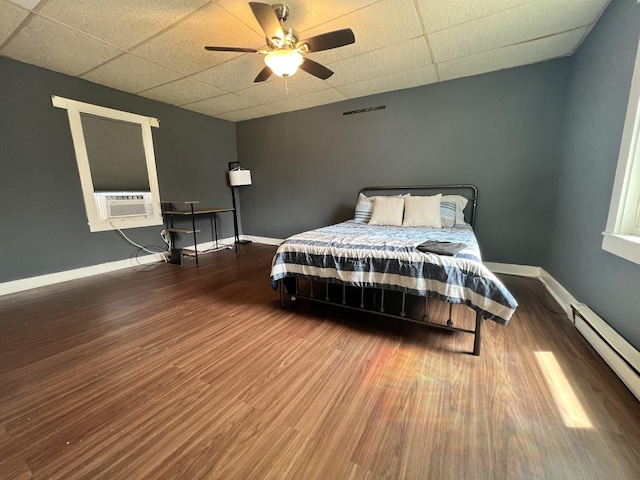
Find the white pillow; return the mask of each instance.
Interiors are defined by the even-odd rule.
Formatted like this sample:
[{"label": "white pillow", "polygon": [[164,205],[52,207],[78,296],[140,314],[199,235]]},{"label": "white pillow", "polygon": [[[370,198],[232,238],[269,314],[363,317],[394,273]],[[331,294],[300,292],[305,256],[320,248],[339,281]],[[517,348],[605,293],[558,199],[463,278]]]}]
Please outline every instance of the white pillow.
[{"label": "white pillow", "polygon": [[[373,202],[379,196],[374,196],[368,197],[361,192],[358,197],[357,203],[355,208],[354,219],[355,223],[367,224],[371,218],[373,207]],[[403,195],[400,194],[392,196],[397,198],[409,196],[411,194],[405,194]]]},{"label": "white pillow", "polygon": [[464,210],[468,202],[468,199],[460,195],[443,195],[441,199],[442,202],[452,202],[456,204],[456,224],[465,224]]},{"label": "white pillow", "polygon": [[442,228],[440,206],[442,194],[430,196],[413,196],[405,199],[404,219],[401,226]]},{"label": "white pillow", "polygon": [[402,223],[405,199],[404,198],[390,197],[376,197],[373,202],[373,206],[372,215],[369,224],[374,225],[402,226]]}]

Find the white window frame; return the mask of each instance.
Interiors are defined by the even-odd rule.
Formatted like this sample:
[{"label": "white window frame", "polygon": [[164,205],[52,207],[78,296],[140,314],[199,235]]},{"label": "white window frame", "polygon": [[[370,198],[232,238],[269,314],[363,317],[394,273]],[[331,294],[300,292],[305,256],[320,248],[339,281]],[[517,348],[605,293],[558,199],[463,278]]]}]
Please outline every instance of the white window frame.
[{"label": "white window frame", "polygon": [[[163,221],[160,203],[160,196],[152,137],[151,127],[159,127],[158,119],[86,103],[53,95],[52,102],[54,106],[67,110],[80,178],[85,206],[89,227],[91,232],[162,225]],[[111,119],[123,121],[140,125],[142,133],[142,141],[144,146],[149,185],[152,197],[153,214],[149,216],[114,218],[105,220],[99,214],[94,194],[94,188],[81,120],[80,113],[86,113]]]},{"label": "white window frame", "polygon": [[640,41],[639,41],[624,128],[606,229],[603,235],[602,249],[640,265]]}]

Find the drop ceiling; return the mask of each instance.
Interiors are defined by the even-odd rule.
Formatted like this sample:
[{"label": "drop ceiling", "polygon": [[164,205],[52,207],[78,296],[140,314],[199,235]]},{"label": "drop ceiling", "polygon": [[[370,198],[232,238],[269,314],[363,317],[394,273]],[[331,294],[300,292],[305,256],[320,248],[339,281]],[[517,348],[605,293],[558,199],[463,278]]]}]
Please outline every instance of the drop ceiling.
[{"label": "drop ceiling", "polygon": [[286,81],[274,75],[265,83],[254,84],[253,79],[264,66],[262,54],[204,51],[205,45],[263,48],[266,39],[245,0],[0,0],[0,55],[214,117],[236,122],[390,91],[409,88],[548,60],[573,54],[606,8],[610,0],[288,0],[291,14],[286,24],[298,29],[301,39],[350,26],[357,43],[342,48],[309,54],[310,58],[333,70],[335,74],[324,81],[300,71]]}]

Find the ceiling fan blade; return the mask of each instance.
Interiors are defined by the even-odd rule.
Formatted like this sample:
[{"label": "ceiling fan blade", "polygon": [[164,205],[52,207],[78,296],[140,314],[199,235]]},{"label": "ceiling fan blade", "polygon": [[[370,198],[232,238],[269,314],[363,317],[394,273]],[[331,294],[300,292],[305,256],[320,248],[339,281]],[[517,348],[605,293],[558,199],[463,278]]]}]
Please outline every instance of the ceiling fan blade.
[{"label": "ceiling fan blade", "polygon": [[320,64],[306,57],[303,62],[299,67],[302,70],[306,71],[306,72],[323,80],[325,80],[332,76],[334,72]]},{"label": "ceiling fan blade", "polygon": [[230,52],[256,53],[258,53],[258,50],[249,48],[237,47],[230,47],[210,46],[204,46],[205,50],[211,51]]},{"label": "ceiling fan blade", "polygon": [[309,52],[316,52],[335,48],[355,43],[355,37],[353,31],[349,28],[347,28],[318,35],[299,42],[298,41],[297,48],[299,48],[305,45]]},{"label": "ceiling fan blade", "polygon": [[255,79],[254,82],[255,83],[261,82],[265,81],[270,78],[272,74],[272,70],[267,66],[266,65],[260,72]]},{"label": "ceiling fan blade", "polygon": [[265,34],[266,38],[270,40],[277,39],[283,40],[285,35],[284,34],[279,20],[271,6],[267,4],[256,2],[249,2],[250,7],[255,17]]}]

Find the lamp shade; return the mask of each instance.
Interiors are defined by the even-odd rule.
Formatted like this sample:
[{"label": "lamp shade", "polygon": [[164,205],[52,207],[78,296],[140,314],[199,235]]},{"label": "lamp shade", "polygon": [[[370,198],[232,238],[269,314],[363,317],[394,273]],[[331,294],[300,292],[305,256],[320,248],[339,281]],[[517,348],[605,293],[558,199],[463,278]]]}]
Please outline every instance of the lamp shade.
[{"label": "lamp shade", "polygon": [[251,175],[250,170],[245,170],[237,169],[235,170],[231,170],[227,173],[229,173],[229,182],[231,186],[236,186],[251,185],[252,183]]}]

